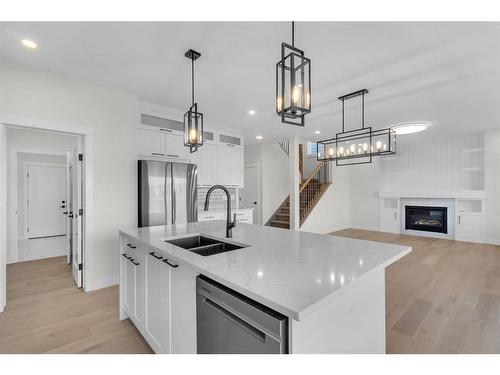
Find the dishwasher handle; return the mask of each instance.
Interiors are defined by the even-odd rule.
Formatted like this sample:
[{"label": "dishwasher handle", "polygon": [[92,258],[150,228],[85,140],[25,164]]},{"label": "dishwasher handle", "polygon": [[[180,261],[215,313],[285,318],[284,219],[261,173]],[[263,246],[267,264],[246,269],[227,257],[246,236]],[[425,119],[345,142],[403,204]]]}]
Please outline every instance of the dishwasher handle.
[{"label": "dishwasher handle", "polygon": [[266,339],[266,334],[241,318],[237,315],[226,309],[215,302],[207,298],[203,298],[204,303],[213,309],[218,313],[238,326],[242,329],[256,338],[260,341],[264,343]]}]

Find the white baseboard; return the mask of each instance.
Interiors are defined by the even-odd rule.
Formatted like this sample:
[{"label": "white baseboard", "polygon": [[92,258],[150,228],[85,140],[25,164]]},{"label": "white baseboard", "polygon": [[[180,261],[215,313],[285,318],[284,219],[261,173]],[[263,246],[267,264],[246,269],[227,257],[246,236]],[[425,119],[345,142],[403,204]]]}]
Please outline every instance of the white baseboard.
[{"label": "white baseboard", "polygon": [[487,244],[496,245],[500,245],[500,240],[496,239],[485,239],[484,238],[483,243]]},{"label": "white baseboard", "polygon": [[361,230],[374,231],[380,232],[380,228],[377,226],[373,226],[355,225],[351,225],[349,228]]},{"label": "white baseboard", "polygon": [[88,280],[85,284],[84,290],[87,292],[104,288],[116,285],[120,284],[119,283],[119,276],[117,275],[118,276],[113,276],[98,280],[95,282],[89,283]]}]

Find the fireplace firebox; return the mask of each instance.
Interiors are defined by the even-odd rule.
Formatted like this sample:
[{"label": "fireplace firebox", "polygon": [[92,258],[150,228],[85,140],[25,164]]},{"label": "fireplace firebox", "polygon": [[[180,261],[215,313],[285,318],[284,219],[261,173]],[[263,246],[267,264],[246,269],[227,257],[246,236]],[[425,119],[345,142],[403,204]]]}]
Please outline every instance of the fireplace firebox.
[{"label": "fireplace firebox", "polygon": [[410,206],[405,206],[405,229],[434,232],[447,234],[447,207]]}]

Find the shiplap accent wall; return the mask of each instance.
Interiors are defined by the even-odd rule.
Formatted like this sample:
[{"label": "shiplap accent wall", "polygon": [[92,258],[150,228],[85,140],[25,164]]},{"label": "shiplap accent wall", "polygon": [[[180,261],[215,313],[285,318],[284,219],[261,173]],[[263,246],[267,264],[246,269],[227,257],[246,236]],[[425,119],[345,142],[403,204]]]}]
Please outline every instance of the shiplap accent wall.
[{"label": "shiplap accent wall", "polygon": [[397,154],[394,156],[381,158],[381,191],[388,191],[447,191],[484,190],[484,133],[476,133],[470,135],[445,139],[431,140],[398,145]]}]

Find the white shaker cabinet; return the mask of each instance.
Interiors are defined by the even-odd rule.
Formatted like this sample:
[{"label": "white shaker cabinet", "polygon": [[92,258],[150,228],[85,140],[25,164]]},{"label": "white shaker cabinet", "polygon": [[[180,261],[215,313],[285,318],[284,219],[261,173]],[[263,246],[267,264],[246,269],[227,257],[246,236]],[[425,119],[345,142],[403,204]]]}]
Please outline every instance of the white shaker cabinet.
[{"label": "white shaker cabinet", "polygon": [[211,143],[207,143],[200,147],[197,152],[191,154],[191,163],[197,164],[198,178],[198,185],[205,186],[211,186],[216,184],[216,171],[217,145]]},{"label": "white shaker cabinet", "polygon": [[168,353],[170,346],[170,333],[169,331],[170,311],[169,307],[170,303],[169,299],[170,281],[170,270],[168,265],[161,261],[163,257],[151,251],[146,257],[146,319],[144,328],[146,339],[150,344],[155,352],[160,353]]},{"label": "white shaker cabinet", "polygon": [[457,216],[456,231],[456,239],[461,241],[478,242],[482,242],[483,238],[483,224],[482,220],[483,218],[481,213],[464,213],[460,212]]},{"label": "white shaker cabinet", "polygon": [[166,140],[164,135],[158,131],[148,130],[140,128],[137,131],[138,155],[142,155],[155,156],[160,157],[165,156]]},{"label": "white shaker cabinet", "polygon": [[188,147],[184,146],[184,138],[182,135],[171,133],[167,133],[164,135],[166,140],[165,156],[170,159],[179,159],[188,160],[190,156],[190,152]]},{"label": "white shaker cabinet", "polygon": [[171,259],[167,259],[158,253],[141,246],[137,246],[122,235],[121,239],[120,296],[120,319],[130,318],[154,351],[158,353],[196,353],[196,279],[197,273],[183,267]]}]

